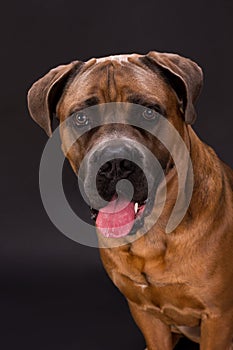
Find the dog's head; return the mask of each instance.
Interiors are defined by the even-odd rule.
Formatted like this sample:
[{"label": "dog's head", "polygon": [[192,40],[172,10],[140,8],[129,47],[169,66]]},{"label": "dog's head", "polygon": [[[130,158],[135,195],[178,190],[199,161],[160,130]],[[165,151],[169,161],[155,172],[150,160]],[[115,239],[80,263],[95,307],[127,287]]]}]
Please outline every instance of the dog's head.
[{"label": "dog's head", "polygon": [[[86,62],[77,61],[53,69],[33,85],[28,94],[28,103],[31,116],[51,137],[51,119],[54,114],[61,122],[61,136],[63,149],[73,168],[76,173],[80,171],[83,180],[85,192],[91,204],[93,217],[97,220],[97,226],[107,228],[107,230],[102,229],[103,234],[118,237],[134,232],[142,225],[144,216],[150,212],[157,186],[161,180],[162,175],[159,169],[163,169],[164,175],[168,175],[174,164],[172,157],[165,145],[154,135],[153,130],[160,127],[160,117],[166,118],[174,126],[181,136],[185,138],[186,125],[193,123],[196,117],[194,106],[202,85],[202,71],[194,62],[178,55],[151,52],[146,55],[140,55],[136,54],[113,56],[97,59],[92,59]],[[127,187],[123,180],[131,181],[134,189],[134,193],[127,193]],[[81,132],[82,136],[77,138],[76,142],[71,142],[73,135]],[[152,159],[154,155],[160,166],[156,166]],[[96,185],[98,194],[92,190],[94,181]],[[117,185],[120,181],[123,185],[117,191]],[[123,225],[124,229],[117,229]],[[100,198],[105,202],[104,206]]]}]

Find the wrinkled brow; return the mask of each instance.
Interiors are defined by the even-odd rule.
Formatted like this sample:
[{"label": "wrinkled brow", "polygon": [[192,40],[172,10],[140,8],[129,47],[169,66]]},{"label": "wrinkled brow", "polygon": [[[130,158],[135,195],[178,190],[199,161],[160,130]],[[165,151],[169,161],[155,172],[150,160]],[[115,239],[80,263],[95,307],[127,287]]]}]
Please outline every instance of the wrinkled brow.
[{"label": "wrinkled brow", "polygon": [[166,111],[164,107],[157,101],[148,99],[148,97],[141,94],[132,94],[127,98],[128,102],[141,105],[155,110],[159,112],[165,116],[166,115]]}]

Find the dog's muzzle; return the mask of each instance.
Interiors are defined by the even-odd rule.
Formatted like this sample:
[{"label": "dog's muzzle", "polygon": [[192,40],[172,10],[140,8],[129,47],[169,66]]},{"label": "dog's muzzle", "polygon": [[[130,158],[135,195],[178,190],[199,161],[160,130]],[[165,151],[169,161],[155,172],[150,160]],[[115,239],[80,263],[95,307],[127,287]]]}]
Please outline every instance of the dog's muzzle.
[{"label": "dog's muzzle", "polygon": [[96,225],[105,236],[110,237],[120,237],[133,232],[143,225],[143,217],[148,214],[151,209],[149,203],[153,203],[154,199],[155,190],[161,179],[161,168],[158,162],[155,162],[152,155],[148,154],[143,146],[133,140],[126,139],[115,139],[106,141],[94,146],[84,159],[79,170],[79,175],[82,178],[83,190],[91,208],[92,218],[96,220]]}]

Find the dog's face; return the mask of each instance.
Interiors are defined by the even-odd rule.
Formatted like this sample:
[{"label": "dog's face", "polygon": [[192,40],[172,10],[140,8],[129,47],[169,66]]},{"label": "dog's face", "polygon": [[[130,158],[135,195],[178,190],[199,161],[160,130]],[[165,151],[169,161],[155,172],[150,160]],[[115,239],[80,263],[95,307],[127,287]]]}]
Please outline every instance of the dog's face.
[{"label": "dog's face", "polygon": [[[184,137],[186,125],[193,122],[195,115],[193,103],[199,93],[202,81],[201,71],[197,65],[188,60],[176,55],[160,54],[153,52],[147,55],[129,55],[113,56],[102,59],[93,59],[85,63],[78,62],[53,70],[52,77],[43,78],[32,88],[29,94],[29,105],[32,116],[49,133],[51,132],[49,115],[56,110],[56,115],[61,123],[61,136],[63,149],[74,171],[78,175],[81,162],[83,161],[82,175],[85,191],[91,203],[93,217],[97,220],[97,227],[108,227],[107,231],[103,229],[102,233],[109,236],[116,237],[134,232],[143,224],[143,217],[150,212],[154,198],[149,198],[148,186],[154,189],[150,193],[150,197],[154,197],[158,185],[161,180],[161,173],[154,165],[150,155],[145,149],[155,156],[166,177],[174,166],[172,157],[165,146],[157,137],[153,136],[153,131],[160,126],[160,119],[165,118],[173,125],[182,137]],[[130,181],[134,189],[132,197],[127,193],[127,187],[122,187],[119,193],[116,187],[120,180]],[[83,133],[71,147],[67,146],[75,133]],[[99,197],[110,203],[103,210]],[[92,191],[93,181],[96,181],[98,196]],[[36,93],[38,98],[39,89],[43,98],[35,103]],[[119,222],[124,224],[125,229],[117,230]]]}]

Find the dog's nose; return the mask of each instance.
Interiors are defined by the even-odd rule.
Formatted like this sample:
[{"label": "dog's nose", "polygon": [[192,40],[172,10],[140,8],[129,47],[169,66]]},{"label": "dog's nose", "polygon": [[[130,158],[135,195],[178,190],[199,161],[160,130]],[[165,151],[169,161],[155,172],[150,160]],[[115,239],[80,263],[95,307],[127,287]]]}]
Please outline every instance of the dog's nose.
[{"label": "dog's nose", "polygon": [[117,158],[111,160],[107,162],[101,167],[98,174],[104,176],[109,179],[112,178],[118,179],[127,178],[135,169],[135,164],[131,161],[127,159]]},{"label": "dog's nose", "polygon": [[98,174],[105,177],[109,179],[120,179],[127,178],[131,173],[135,171],[135,167],[137,162],[139,161],[140,157],[139,151],[135,148],[128,145],[123,145],[118,142],[111,147],[106,147],[97,151],[95,155],[95,163],[101,164]]}]

